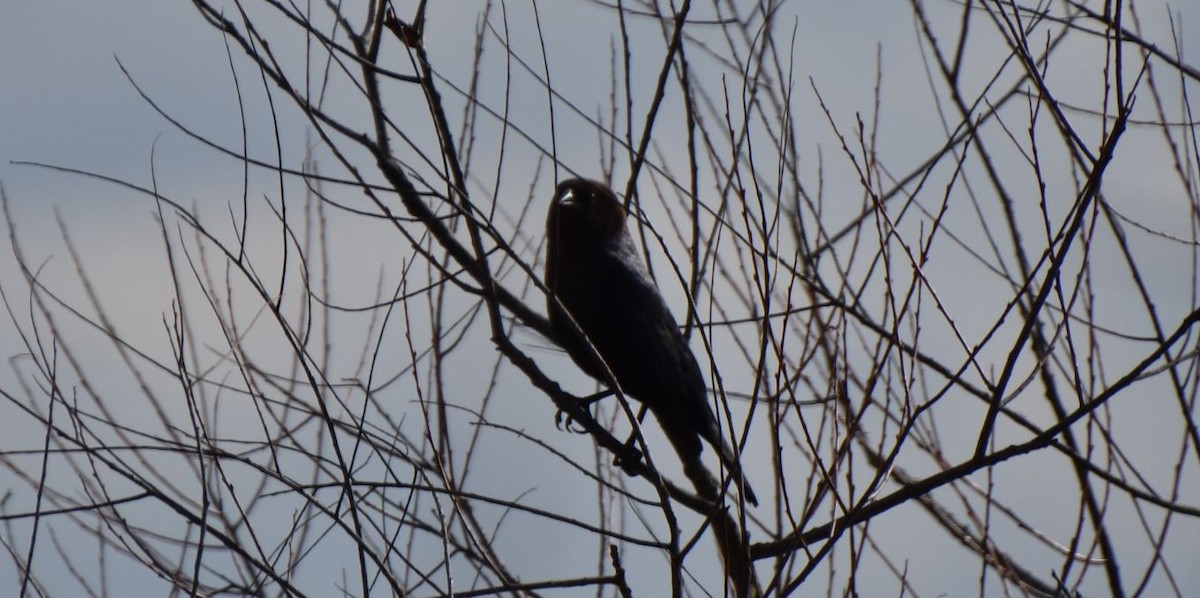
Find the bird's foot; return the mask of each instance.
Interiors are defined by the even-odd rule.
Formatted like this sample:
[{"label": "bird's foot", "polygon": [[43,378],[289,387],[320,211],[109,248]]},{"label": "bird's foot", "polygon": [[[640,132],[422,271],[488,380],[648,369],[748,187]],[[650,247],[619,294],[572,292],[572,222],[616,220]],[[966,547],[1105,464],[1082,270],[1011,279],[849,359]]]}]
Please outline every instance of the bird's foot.
[{"label": "bird's foot", "polygon": [[615,456],[613,461],[613,465],[622,469],[628,475],[635,478],[639,475],[637,466],[641,461],[643,457],[642,453],[636,446],[636,435],[631,435],[623,446],[623,451]]},{"label": "bird's foot", "polygon": [[[586,433],[586,429],[582,427],[577,428],[574,426],[575,422],[575,418],[567,411],[562,409],[557,409],[555,416],[555,422],[556,428],[570,432],[581,433]],[[588,396],[577,399],[578,404],[581,409],[586,410],[590,408],[593,404],[604,398],[613,394],[611,390],[605,390]]]},{"label": "bird's foot", "polygon": [[581,434],[586,432],[586,429],[582,427],[575,428],[576,419],[566,410],[562,409],[558,409],[555,414],[554,420],[557,429]]}]

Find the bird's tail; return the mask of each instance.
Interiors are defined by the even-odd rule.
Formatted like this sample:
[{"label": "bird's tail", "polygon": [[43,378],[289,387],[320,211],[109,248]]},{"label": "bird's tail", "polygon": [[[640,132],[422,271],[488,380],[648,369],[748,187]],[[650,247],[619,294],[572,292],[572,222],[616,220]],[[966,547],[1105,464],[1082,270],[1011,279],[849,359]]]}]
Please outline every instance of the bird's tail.
[{"label": "bird's tail", "polygon": [[753,506],[758,506],[758,501],[754,492],[745,476],[740,463],[732,449],[723,439],[718,438],[713,444],[728,475],[735,483],[744,499]]},{"label": "bird's tail", "polygon": [[713,448],[725,469],[725,473],[737,487],[739,493],[745,501],[757,507],[758,500],[742,472],[742,467],[729,444],[725,443],[712,415],[699,421],[668,417],[656,411],[655,416],[676,451],[683,466],[684,473],[699,490],[701,485],[708,486],[711,496],[703,496],[711,501],[719,501],[722,486],[717,478],[708,469],[701,458],[706,443]]},{"label": "bird's tail", "polygon": [[[728,508],[723,505],[720,499],[720,483],[704,465],[698,452],[682,461],[685,474],[693,483],[701,495],[714,502],[717,506],[710,519],[719,550],[736,597],[741,598],[760,598],[762,594],[750,556],[749,538],[730,515]],[[744,499],[753,504],[757,504],[753,493],[739,473],[739,485]]]},{"label": "bird's tail", "polygon": [[758,505],[757,497],[744,475],[740,463],[732,449],[722,438],[714,421],[706,422],[690,425],[682,425],[674,419],[659,417],[659,421],[681,460],[685,474],[698,488],[708,487],[713,495],[704,497],[713,500],[719,499],[719,492],[722,487],[718,480],[705,466],[701,457],[704,444],[709,444],[717,453],[726,474],[735,484],[744,500],[754,506]]}]

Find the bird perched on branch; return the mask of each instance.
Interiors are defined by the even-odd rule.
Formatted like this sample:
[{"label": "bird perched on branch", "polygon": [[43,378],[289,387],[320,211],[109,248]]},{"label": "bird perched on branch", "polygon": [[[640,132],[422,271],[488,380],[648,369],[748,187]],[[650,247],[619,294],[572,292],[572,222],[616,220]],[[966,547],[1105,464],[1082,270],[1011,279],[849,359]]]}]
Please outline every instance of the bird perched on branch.
[{"label": "bird perched on branch", "polygon": [[722,440],[716,420],[708,402],[706,385],[699,365],[640,258],[625,224],[626,213],[613,191],[599,182],[574,178],[559,183],[548,213],[546,274],[545,281],[550,293],[547,299],[550,324],[558,342],[582,370],[605,384],[614,379],[622,393],[643,403],[652,412],[683,462],[685,474],[697,484],[711,485],[712,476],[700,461],[704,440],[716,450],[747,503],[758,504],[729,445]]}]

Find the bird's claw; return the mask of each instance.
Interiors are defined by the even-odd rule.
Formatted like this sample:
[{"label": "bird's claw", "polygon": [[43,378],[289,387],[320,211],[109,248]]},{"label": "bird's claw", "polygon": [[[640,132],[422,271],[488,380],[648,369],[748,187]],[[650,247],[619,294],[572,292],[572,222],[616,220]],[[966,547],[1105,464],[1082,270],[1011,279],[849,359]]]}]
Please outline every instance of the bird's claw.
[{"label": "bird's claw", "polygon": [[[573,426],[576,422],[575,418],[566,410],[561,408],[556,411],[555,418],[556,429],[583,434],[587,432],[586,428],[582,427],[575,429]],[[576,399],[577,403],[581,409],[586,410],[601,399],[613,394],[612,391],[605,390],[586,397]]]},{"label": "bird's claw", "polygon": [[639,474],[637,465],[642,461],[643,455],[641,451],[635,446],[636,436],[631,436],[629,440],[623,445],[623,450],[614,457],[613,466],[618,467],[631,477],[637,477]]},{"label": "bird's claw", "polygon": [[586,428],[581,426],[577,428],[575,427],[576,419],[566,410],[559,408],[555,414],[555,425],[558,430],[577,433],[581,434],[586,432]]}]

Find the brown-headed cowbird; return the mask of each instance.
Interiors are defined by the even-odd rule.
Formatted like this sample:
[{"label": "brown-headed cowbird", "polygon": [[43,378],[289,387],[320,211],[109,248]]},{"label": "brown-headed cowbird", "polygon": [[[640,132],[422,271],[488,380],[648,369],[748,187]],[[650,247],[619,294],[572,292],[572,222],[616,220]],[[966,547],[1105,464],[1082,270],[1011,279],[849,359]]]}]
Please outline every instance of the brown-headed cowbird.
[{"label": "brown-headed cowbird", "polygon": [[690,479],[702,474],[712,479],[700,460],[703,439],[713,446],[748,502],[757,505],[756,497],[742,476],[741,468],[729,446],[721,438],[716,420],[707,400],[707,389],[701,369],[640,258],[625,224],[626,213],[613,191],[599,182],[572,178],[559,184],[548,212],[546,274],[549,320],[557,340],[581,369],[603,383],[615,379],[622,393],[643,403],[652,412],[679,455]]}]

